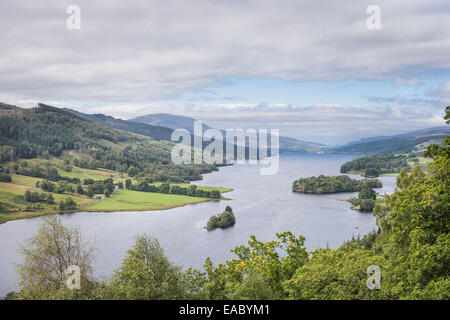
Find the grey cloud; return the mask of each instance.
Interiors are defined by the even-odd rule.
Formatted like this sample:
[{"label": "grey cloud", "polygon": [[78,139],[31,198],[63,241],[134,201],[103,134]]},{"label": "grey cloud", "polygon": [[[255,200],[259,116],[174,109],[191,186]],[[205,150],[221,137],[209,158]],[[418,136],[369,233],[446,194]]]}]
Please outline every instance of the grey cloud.
[{"label": "grey cloud", "polygon": [[365,11],[370,1],[269,1],[163,1],[76,1],[81,8],[82,21],[81,30],[66,30],[66,8],[70,1],[17,1],[7,0],[0,3],[0,20],[2,51],[0,58],[0,96],[4,99],[15,101],[26,99],[74,101],[121,102],[140,102],[173,97],[189,90],[217,85],[220,79],[230,77],[264,77],[288,80],[337,80],[350,78],[369,79],[415,79],[408,71],[412,65],[427,68],[450,68],[447,52],[450,42],[448,4],[446,0],[378,1],[382,16],[382,29],[378,31],[368,30],[365,25],[367,16]]},{"label": "grey cloud", "polygon": [[419,84],[420,82],[421,81],[417,78],[406,79],[402,78],[396,78],[393,82],[399,85],[408,86],[414,86]]},{"label": "grey cloud", "polygon": [[435,108],[442,108],[443,104],[439,99],[433,98],[424,99],[424,98],[407,97],[400,95],[388,97],[368,97],[369,101],[381,104],[388,105],[397,104],[395,105],[411,106],[415,106],[415,107],[419,106]]},{"label": "grey cloud", "polygon": [[440,85],[439,89],[431,93],[433,95],[437,97],[443,104],[450,105],[450,80],[448,80]]},{"label": "grey cloud", "polygon": [[[430,109],[435,112],[439,112],[444,106],[450,104],[450,80],[442,83],[437,90],[429,90],[425,92],[424,96],[417,97],[416,95],[406,96],[399,95],[387,97],[379,97],[375,96],[367,97],[368,101],[378,104],[388,106],[396,105],[400,106],[419,107]],[[407,81],[408,85],[412,85],[411,83],[415,83],[415,79],[411,79],[413,80]]]},{"label": "grey cloud", "polygon": [[[96,1],[78,0],[82,17],[81,30],[68,31],[66,27],[66,8],[72,1],[51,0],[47,1],[3,0],[0,4],[0,20],[2,51],[0,57],[0,101],[31,107],[38,101],[91,113],[103,113],[126,119],[147,113],[168,112],[192,116],[218,128],[248,127],[280,128],[283,135],[332,144],[341,143],[355,138],[396,133],[443,124],[442,118],[434,113],[450,100],[450,82],[442,84],[440,88],[425,98],[412,96],[370,97],[368,106],[333,104],[300,105],[267,103],[251,103],[235,97],[224,97],[225,104],[212,104],[211,99],[218,97],[211,87],[230,85],[230,77],[258,77],[302,81],[320,80],[335,81],[345,79],[388,79],[400,85],[416,85],[421,77],[416,70],[449,68],[450,26],[449,4],[447,0],[376,1],[381,10],[382,30],[374,31],[366,29],[366,9],[373,1],[280,1],[258,0],[234,1],[128,1],[106,0]],[[151,101],[184,97],[188,91],[193,100],[183,104],[156,104]]]}]

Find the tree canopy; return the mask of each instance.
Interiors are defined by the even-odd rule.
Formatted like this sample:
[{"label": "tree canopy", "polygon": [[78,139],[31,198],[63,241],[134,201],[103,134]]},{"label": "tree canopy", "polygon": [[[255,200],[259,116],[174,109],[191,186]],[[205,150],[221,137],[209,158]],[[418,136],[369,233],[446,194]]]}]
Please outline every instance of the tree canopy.
[{"label": "tree canopy", "polygon": [[350,178],[346,175],[334,176],[327,176],[322,175],[315,177],[301,178],[293,182],[292,188],[293,192],[319,194],[330,193],[353,192],[360,191],[362,187],[366,186],[372,188],[378,188],[382,187],[381,181],[377,179],[368,179],[358,180]]}]

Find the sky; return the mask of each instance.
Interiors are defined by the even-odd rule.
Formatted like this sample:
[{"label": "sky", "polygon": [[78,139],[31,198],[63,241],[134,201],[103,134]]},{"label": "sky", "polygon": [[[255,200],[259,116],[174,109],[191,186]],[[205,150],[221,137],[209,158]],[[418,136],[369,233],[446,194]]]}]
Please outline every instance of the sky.
[{"label": "sky", "polygon": [[[115,0],[83,1],[45,0],[41,1],[1,0],[0,5],[0,39],[2,46],[0,57],[0,101],[24,107],[33,107],[40,102],[90,113],[102,113],[125,119],[152,113],[170,113],[191,116],[217,128],[255,128],[280,129],[280,135],[332,145],[340,144],[366,137],[395,134],[441,125],[444,107],[450,103],[450,2],[446,0],[395,0],[325,1],[317,0],[271,1],[265,0],[119,1]],[[366,12],[370,4],[379,7],[380,29],[368,29],[367,20],[373,19],[373,12]],[[67,8],[75,4],[80,10],[79,21]],[[70,22],[80,21],[80,29],[67,27]]]}]

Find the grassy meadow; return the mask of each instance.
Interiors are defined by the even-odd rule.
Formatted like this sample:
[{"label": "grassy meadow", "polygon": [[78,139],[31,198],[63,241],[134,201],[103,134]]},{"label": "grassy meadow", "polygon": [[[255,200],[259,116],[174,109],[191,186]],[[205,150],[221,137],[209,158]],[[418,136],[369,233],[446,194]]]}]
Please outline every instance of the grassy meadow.
[{"label": "grassy meadow", "polygon": [[[123,189],[117,189],[109,198],[102,194],[97,194],[92,198],[74,193],[65,193],[46,192],[36,187],[36,183],[44,179],[26,176],[12,173],[12,183],[0,182],[0,224],[10,220],[34,217],[60,211],[58,205],[60,201],[70,197],[77,203],[76,211],[107,211],[150,210],[162,210],[212,200],[210,198],[158,193],[142,192]],[[25,161],[28,168],[38,164],[42,166],[50,165],[56,168],[60,176],[72,178],[102,180],[111,178],[116,182],[129,178],[127,174],[104,169],[88,169],[71,166],[71,170],[67,171],[63,159],[54,159],[48,160],[38,158],[16,161],[21,167]],[[51,204],[44,202],[33,203],[25,201],[24,194],[28,189],[30,192],[51,193],[55,201]],[[223,193],[233,190],[229,188],[206,186],[196,186],[200,189],[207,191],[217,190]],[[189,187],[188,183],[171,183],[171,185],[177,185],[181,187]],[[154,182],[153,185],[158,186],[163,182]],[[227,199],[222,196],[222,200]]]},{"label": "grassy meadow", "polygon": [[0,182],[0,201],[1,205],[0,218],[0,223],[3,223],[9,220],[12,220],[37,216],[58,211],[58,202],[70,196],[78,205],[81,208],[91,203],[94,200],[75,194],[65,194],[52,193],[55,200],[55,204],[48,204],[43,202],[37,203],[32,203],[24,201],[24,193],[28,190],[32,192],[35,191],[42,193],[41,189],[35,187],[36,182],[42,180],[37,178],[30,177],[13,174],[11,183]]},{"label": "grassy meadow", "polygon": [[87,211],[116,211],[139,210],[163,210],[186,205],[187,204],[197,203],[209,200],[209,198],[185,196],[186,195],[178,195],[157,193],[133,191],[133,190],[120,189],[116,193],[105,199],[87,207]]}]

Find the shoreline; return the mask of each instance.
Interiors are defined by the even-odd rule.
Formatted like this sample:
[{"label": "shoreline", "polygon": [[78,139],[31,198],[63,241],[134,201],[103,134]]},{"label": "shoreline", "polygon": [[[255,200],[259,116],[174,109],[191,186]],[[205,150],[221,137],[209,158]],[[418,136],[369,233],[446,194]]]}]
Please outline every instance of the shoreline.
[{"label": "shoreline", "polygon": [[377,179],[375,178],[386,176],[384,177],[390,176],[390,177],[394,176],[395,177],[399,175],[399,173],[387,173],[381,174],[377,177],[366,177],[361,174],[365,172],[363,171],[348,171],[350,172],[342,173],[340,174],[349,174],[358,175],[363,178],[372,179]]},{"label": "shoreline", "polygon": [[[171,205],[164,206],[160,208],[148,208],[126,209],[92,209],[81,207],[75,210],[55,211],[25,211],[8,214],[0,214],[0,225],[11,221],[36,218],[42,216],[53,214],[77,213],[86,212],[130,212],[153,211],[163,211],[185,206],[190,205],[211,201],[232,200],[232,198],[222,197],[218,199],[208,198],[195,202],[189,202]],[[235,190],[231,188],[226,188],[227,190],[220,193],[226,193]],[[199,198],[197,197],[191,197],[194,198]],[[93,205],[89,204],[88,206]]]}]

